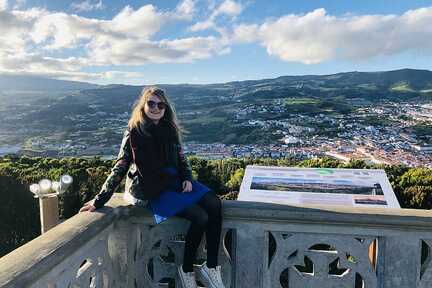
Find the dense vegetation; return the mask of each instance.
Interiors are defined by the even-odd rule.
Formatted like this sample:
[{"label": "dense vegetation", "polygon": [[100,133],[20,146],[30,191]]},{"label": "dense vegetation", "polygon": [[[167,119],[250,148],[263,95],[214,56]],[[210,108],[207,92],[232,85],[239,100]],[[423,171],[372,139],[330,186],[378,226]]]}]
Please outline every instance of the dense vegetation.
[{"label": "dense vegetation", "polygon": [[[75,179],[72,187],[61,197],[59,202],[61,218],[66,219],[76,214],[81,206],[96,195],[110,171],[114,161],[106,161],[99,158],[34,158],[9,156],[0,158],[0,220],[0,256],[4,255],[19,246],[38,236],[40,230],[38,202],[28,190],[29,184],[34,183],[43,178],[56,179],[63,174],[70,174]],[[223,199],[235,199],[244,174],[244,168],[248,165],[321,167],[358,168],[381,168],[385,170],[402,207],[409,208],[432,209],[432,169],[422,168],[410,168],[403,166],[386,166],[368,165],[362,161],[355,161],[345,164],[329,158],[315,159],[300,161],[293,159],[241,159],[207,160],[194,157],[190,157],[194,177],[207,185],[217,192]],[[116,192],[122,192],[122,184]]]},{"label": "dense vegetation", "polygon": [[313,115],[321,113],[330,114],[334,113],[339,114],[347,114],[352,112],[352,107],[348,105],[345,98],[339,96],[325,99],[317,98],[284,98],[285,102],[284,105],[289,113],[294,113],[309,114]]}]

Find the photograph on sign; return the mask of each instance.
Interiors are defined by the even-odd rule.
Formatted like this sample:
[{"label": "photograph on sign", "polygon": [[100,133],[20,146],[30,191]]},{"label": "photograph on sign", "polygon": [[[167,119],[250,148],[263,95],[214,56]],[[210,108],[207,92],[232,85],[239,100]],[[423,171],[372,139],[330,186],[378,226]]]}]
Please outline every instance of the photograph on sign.
[{"label": "photograph on sign", "polygon": [[400,208],[399,204],[395,196],[384,170],[374,169],[343,169],[283,167],[247,166],[241,186],[238,200],[249,201],[281,203],[304,205],[312,204],[327,205],[339,205],[387,207]]},{"label": "photograph on sign", "polygon": [[373,197],[358,195],[360,196],[355,196],[353,197],[355,204],[359,204],[374,205],[387,205],[387,203],[384,198],[384,196],[378,197]]},{"label": "photograph on sign", "polygon": [[281,191],[300,192],[327,193],[344,194],[380,195],[384,195],[380,183],[375,183],[372,184],[366,183],[362,186],[361,183],[355,183],[350,180],[337,180],[315,179],[302,179],[267,177],[252,177],[250,189],[271,190]]}]

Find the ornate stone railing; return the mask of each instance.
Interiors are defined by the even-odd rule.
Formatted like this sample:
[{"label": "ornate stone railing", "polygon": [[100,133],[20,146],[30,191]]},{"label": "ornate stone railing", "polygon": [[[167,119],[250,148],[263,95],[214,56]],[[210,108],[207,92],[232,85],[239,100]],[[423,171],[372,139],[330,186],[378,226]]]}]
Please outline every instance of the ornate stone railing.
[{"label": "ornate stone railing", "polygon": [[[416,210],[311,207],[307,208],[237,201],[224,201],[223,206],[224,221],[223,228],[223,239],[220,251],[220,262],[226,287],[260,287],[319,288],[336,287],[423,288],[432,287],[432,266],[431,262],[432,232],[432,211]],[[176,266],[183,260],[183,236],[188,224],[183,219],[171,219],[160,225],[155,225],[146,209],[124,205],[120,195],[115,195],[108,206],[95,213],[80,213],[39,237],[0,259],[0,287],[47,287],[51,288],[78,287],[180,287],[176,274]],[[205,256],[203,242],[199,257],[201,261]]]}]

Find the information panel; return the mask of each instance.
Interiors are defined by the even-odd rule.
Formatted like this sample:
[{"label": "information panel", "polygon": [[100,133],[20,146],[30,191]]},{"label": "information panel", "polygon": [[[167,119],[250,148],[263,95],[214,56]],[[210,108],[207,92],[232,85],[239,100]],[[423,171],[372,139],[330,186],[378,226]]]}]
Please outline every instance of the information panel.
[{"label": "information panel", "polygon": [[238,200],[245,201],[267,202],[281,204],[306,205],[337,205],[362,207],[377,207],[400,208],[400,206],[389,182],[386,174],[384,170],[376,169],[349,169],[317,168],[279,167],[257,166],[247,166],[243,180],[240,189]]}]

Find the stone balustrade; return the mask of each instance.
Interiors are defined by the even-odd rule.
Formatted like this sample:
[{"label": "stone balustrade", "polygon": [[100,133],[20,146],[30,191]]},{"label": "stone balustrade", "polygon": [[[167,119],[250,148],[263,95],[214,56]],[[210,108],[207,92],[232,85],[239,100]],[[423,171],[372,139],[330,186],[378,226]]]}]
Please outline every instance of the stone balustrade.
[{"label": "stone balustrade", "polygon": [[[363,287],[391,288],[432,287],[432,266],[431,262],[432,232],[431,211],[419,210],[371,208],[311,207],[305,208],[272,204],[232,201],[223,201],[224,224],[220,253],[220,262],[226,287],[324,288]],[[116,194],[106,207],[94,213],[81,213],[69,219],[51,230],[0,259],[0,287],[47,287],[51,288],[108,287],[180,287],[176,273],[176,266],[182,263],[184,236],[188,223],[182,219],[173,218],[157,226],[145,208],[127,206],[121,198],[121,194]],[[200,262],[205,260],[205,243],[201,245],[198,258]]]}]

